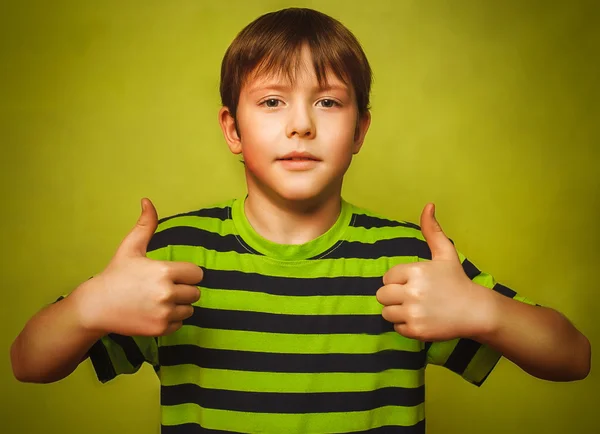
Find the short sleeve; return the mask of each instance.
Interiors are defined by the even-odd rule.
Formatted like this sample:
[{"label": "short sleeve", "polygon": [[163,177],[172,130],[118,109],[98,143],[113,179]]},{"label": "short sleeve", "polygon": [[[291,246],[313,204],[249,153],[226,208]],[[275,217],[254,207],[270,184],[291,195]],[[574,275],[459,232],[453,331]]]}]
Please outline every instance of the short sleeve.
[{"label": "short sleeve", "polygon": [[158,357],[158,345],[157,338],[144,336],[125,336],[117,334],[109,334],[98,341],[93,345],[89,352],[89,356],[97,376],[103,384],[122,374],[132,374],[137,372],[145,362],[150,364],[157,373],[160,368]]},{"label": "short sleeve", "polygon": [[[128,336],[112,333],[96,341],[88,353],[98,380],[105,383],[122,374],[132,374],[137,372],[144,363],[149,363],[157,373],[160,368],[158,349],[158,338],[145,336]],[[156,260],[168,260],[170,256],[169,246],[158,246],[155,241],[156,237],[153,237],[148,247],[147,257]],[[57,301],[65,298],[61,296]]]},{"label": "short sleeve", "polygon": [[[427,345],[427,363],[442,366],[460,375],[466,380],[474,385],[481,386],[497,364],[502,355],[490,347],[470,339],[460,338],[455,340],[429,343]],[[459,252],[459,257],[466,275],[474,282],[497,292],[505,296],[528,304],[535,305],[532,301],[518,294],[513,290],[499,283],[489,274],[481,271],[463,255]]]},{"label": "short sleeve", "polygon": [[[125,336],[112,333],[95,342],[88,352],[89,357],[99,381],[106,383],[121,374],[132,374],[138,371],[144,362],[151,364],[157,373],[160,367],[158,356],[158,339],[154,337],[140,336]],[[65,298],[64,296],[60,296],[55,303]]]}]

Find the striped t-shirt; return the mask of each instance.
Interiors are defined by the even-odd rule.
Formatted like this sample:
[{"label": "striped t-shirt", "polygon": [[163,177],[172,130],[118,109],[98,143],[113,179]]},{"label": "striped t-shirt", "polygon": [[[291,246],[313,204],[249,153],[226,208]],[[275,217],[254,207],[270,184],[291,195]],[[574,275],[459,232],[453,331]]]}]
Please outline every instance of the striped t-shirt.
[{"label": "striped t-shirt", "polygon": [[[384,320],[375,293],[383,285],[382,277],[393,265],[431,259],[431,253],[417,224],[386,219],[342,201],[341,213],[335,224],[323,235],[302,245],[281,245],[268,241],[254,231],[245,216],[242,198],[209,208],[162,219],[148,249],[148,257],[161,260],[193,262],[204,269],[200,300],[194,304],[194,314],[173,334],[156,338],[110,335],[97,342],[89,353],[99,379],[105,383],[120,374],[136,372],[145,361],[153,366],[161,381],[162,434],[221,433],[396,433],[425,434],[424,371],[428,363],[444,366],[479,386],[501,357],[494,350],[466,338],[432,344],[406,338],[395,332],[392,324]],[[459,253],[465,273],[476,282],[513,298],[529,302],[481,271]]]}]

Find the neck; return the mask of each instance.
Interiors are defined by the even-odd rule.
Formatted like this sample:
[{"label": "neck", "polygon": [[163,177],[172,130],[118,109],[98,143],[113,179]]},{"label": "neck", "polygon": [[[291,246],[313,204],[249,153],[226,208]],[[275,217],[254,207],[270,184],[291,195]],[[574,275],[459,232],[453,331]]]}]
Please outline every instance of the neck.
[{"label": "neck", "polygon": [[273,194],[269,195],[256,188],[249,188],[247,198],[245,202],[245,214],[253,229],[262,237],[272,242],[280,244],[303,244],[312,240],[327,232],[335,223],[341,213],[341,188],[317,198],[304,201],[293,201],[287,200]]}]

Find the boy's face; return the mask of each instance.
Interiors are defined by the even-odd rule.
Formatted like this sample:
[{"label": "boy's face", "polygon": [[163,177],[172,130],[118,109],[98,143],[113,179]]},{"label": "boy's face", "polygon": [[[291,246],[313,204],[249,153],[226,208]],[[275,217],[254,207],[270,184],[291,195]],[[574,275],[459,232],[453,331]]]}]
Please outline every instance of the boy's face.
[{"label": "boy's face", "polygon": [[297,70],[295,84],[291,85],[285,76],[261,76],[248,79],[241,90],[237,112],[237,124],[240,137],[236,132],[234,123],[228,108],[221,108],[220,123],[231,151],[235,154],[242,154],[245,162],[248,190],[251,195],[258,190],[271,198],[274,193],[278,198],[290,201],[312,201],[340,194],[343,177],[349,166],[353,155],[359,151],[370,122],[369,114],[359,119],[354,90],[329,72],[327,89],[320,89],[312,63],[309,50],[305,47],[302,52],[301,67]]}]

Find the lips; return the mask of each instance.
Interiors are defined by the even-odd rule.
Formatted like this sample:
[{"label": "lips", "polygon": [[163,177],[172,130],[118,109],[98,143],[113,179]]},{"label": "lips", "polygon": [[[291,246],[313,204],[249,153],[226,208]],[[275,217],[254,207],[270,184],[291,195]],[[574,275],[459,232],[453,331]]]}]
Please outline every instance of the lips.
[{"label": "lips", "polygon": [[289,161],[321,161],[319,158],[307,152],[299,152],[295,151],[278,158],[278,160]]}]

